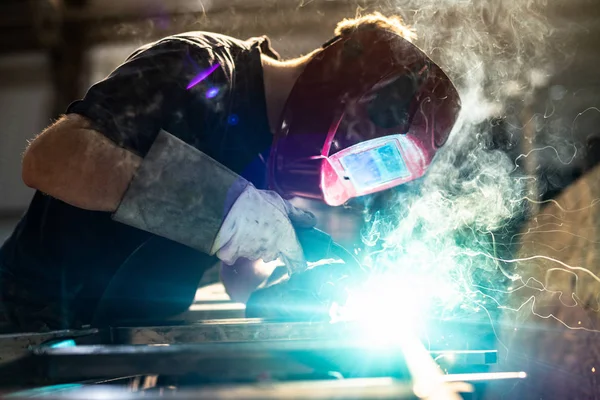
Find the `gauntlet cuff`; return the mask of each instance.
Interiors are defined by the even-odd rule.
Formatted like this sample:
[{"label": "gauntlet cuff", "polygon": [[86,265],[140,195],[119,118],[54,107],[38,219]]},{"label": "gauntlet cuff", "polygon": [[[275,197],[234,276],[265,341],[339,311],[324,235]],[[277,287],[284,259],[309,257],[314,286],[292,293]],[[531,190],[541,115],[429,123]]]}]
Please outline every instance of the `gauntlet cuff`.
[{"label": "gauntlet cuff", "polygon": [[172,240],[209,254],[217,234],[232,205],[240,195],[251,183],[200,151],[165,131],[161,130],[151,148],[138,169],[117,210],[112,216],[113,220]]}]

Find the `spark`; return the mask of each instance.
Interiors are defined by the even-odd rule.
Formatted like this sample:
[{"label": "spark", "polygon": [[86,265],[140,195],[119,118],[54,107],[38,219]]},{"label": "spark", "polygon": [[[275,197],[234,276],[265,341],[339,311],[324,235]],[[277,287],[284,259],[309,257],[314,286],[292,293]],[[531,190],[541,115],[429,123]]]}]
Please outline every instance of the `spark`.
[{"label": "spark", "polygon": [[586,113],[590,111],[595,111],[600,112],[600,109],[597,107],[591,106],[581,112],[580,111],[574,119],[571,128],[573,132],[575,128],[575,124],[578,119]]},{"label": "spark", "polygon": [[[571,326],[553,314],[541,315],[535,311],[536,296],[531,296],[518,307],[509,307],[502,304],[493,297],[486,294],[480,291],[479,293],[496,303],[499,309],[507,310],[515,312],[519,312],[529,303],[531,303],[531,313],[537,317],[545,319],[553,319],[569,329],[574,330],[582,330],[590,332],[600,332],[600,330],[591,329],[581,326]],[[574,304],[570,305],[563,302],[562,297],[564,293],[561,291],[553,291],[549,289],[537,279],[531,277],[525,282],[521,279],[523,285],[511,290],[504,292],[510,294],[522,289],[527,288],[542,292],[553,294],[558,294],[560,303],[566,307],[571,308],[578,306],[577,296],[573,292],[571,295]],[[547,274],[555,270],[564,271],[573,274],[578,281],[579,277],[575,273],[561,268],[552,268],[546,271]],[[528,259],[541,257],[539,256],[513,260],[503,260],[507,262],[519,262]],[[592,275],[594,279],[598,280],[599,278],[589,270],[583,268],[580,269]],[[479,287],[487,291],[499,291],[498,289]],[[550,259],[564,265],[566,264],[558,260],[553,259],[549,257],[542,257],[546,259]],[[539,289],[530,285],[531,280],[539,286]],[[574,269],[578,267],[567,266]],[[581,321],[578,321],[578,325],[581,325]],[[473,284],[473,287],[477,287],[478,285]],[[596,312],[600,310],[592,310]]]},{"label": "spark", "polygon": [[553,150],[556,154],[558,160],[561,164],[566,165],[570,165],[576,157],[578,152],[576,145],[571,145],[573,148],[573,154],[568,161],[563,161],[559,153],[558,149],[554,146],[549,145],[544,147],[536,148],[531,150],[525,154],[521,154],[515,158],[514,162],[516,171],[519,167],[517,161],[522,158],[526,158],[530,156],[533,152],[540,152],[549,149]]},{"label": "spark", "polygon": [[556,108],[553,101],[551,104],[552,107],[551,112],[548,113],[548,108],[546,108],[546,109],[543,116],[546,119],[551,117],[555,113],[556,109]]},{"label": "spark", "polygon": [[[551,199],[542,201],[538,201],[525,197],[524,199],[532,203],[543,205],[541,204],[547,204],[551,203],[552,204],[564,213],[578,213],[589,209],[600,203],[600,198],[596,198],[591,201],[589,205],[581,208],[577,208],[568,210],[561,206],[555,199]],[[553,217],[558,218],[556,215],[548,214],[541,214],[539,215],[548,215]]]},{"label": "spark", "polygon": [[[600,243],[599,241],[592,240],[585,236],[575,234],[566,230],[556,230],[558,229],[550,230],[543,230],[531,229],[526,232],[514,235],[514,237],[529,234],[557,233],[562,233],[568,235],[586,242],[596,244]],[[567,248],[572,246],[566,246],[560,249],[555,249],[548,245],[547,247],[551,248],[559,252]]]},{"label": "spark", "polygon": [[[534,260],[541,259],[556,263],[561,265],[570,270],[576,271],[580,271],[588,275],[598,282],[600,283],[600,277],[599,277],[591,271],[589,269],[577,266],[572,266],[558,259],[543,255],[532,255],[532,256],[514,259],[496,259],[505,263],[515,263]],[[490,255],[482,252],[466,252],[466,254],[473,255],[479,255],[490,258],[494,258]]]},{"label": "spark", "polygon": [[600,330],[592,329],[586,327],[580,326],[571,326],[566,323],[562,320],[551,313],[547,315],[541,315],[535,311],[535,304],[536,300],[535,296],[531,296],[524,302],[518,307],[514,308],[503,306],[503,310],[504,309],[515,312],[521,311],[527,304],[531,303],[531,307],[530,309],[532,314],[539,318],[546,319],[552,319],[556,321],[565,327],[571,330],[580,330],[595,333],[600,333]]}]

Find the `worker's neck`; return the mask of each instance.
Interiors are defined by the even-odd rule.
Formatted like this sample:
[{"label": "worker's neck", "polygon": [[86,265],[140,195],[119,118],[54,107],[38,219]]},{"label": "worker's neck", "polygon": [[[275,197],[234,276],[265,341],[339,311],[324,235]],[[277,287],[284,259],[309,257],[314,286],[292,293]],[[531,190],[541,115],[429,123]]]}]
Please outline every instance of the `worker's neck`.
[{"label": "worker's neck", "polygon": [[275,132],[280,122],[282,112],[289,95],[295,83],[314,53],[312,53],[296,59],[285,61],[279,61],[263,55],[261,57],[263,69],[263,78],[265,89],[267,111],[271,132]]}]

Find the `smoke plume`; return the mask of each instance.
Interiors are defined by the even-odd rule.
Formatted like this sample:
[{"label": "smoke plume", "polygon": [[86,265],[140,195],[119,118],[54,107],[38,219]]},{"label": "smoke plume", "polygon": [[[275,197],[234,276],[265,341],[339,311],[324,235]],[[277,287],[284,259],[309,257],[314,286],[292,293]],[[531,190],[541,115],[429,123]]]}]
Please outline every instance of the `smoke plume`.
[{"label": "smoke plume", "polygon": [[[369,255],[365,259],[375,272],[397,277],[397,282],[409,282],[398,290],[413,290],[413,301],[437,306],[431,308],[440,318],[465,312],[492,311],[503,301],[502,296],[511,281],[517,279],[516,273],[499,261],[514,250],[510,239],[528,213],[529,199],[540,197],[540,187],[529,184],[538,180],[527,170],[523,150],[528,148],[524,117],[538,90],[545,85],[555,68],[556,54],[568,54],[562,44],[551,40],[553,28],[542,14],[546,1],[539,0],[522,1],[468,0],[415,1],[395,1],[385,13],[399,13],[416,30],[418,38],[415,43],[435,60],[455,83],[460,92],[463,109],[447,145],[438,153],[426,175],[420,180],[368,200],[363,238]],[[573,154],[573,144],[563,138],[553,136],[554,154],[568,160]]]}]

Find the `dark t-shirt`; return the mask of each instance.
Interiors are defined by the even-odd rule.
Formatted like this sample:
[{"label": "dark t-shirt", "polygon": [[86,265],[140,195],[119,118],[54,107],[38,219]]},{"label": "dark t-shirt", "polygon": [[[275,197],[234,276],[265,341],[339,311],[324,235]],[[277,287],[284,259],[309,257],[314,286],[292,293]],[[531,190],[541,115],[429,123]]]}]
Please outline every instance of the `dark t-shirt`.
[{"label": "dark t-shirt", "polygon": [[[52,329],[81,326],[98,320],[98,314],[108,314],[108,320],[149,316],[157,318],[183,311],[190,305],[203,272],[217,262],[215,258],[164,238],[112,221],[110,213],[82,210],[37,191],[23,218],[0,251],[0,262],[3,300],[9,312],[22,328],[32,329],[39,319]],[[94,128],[117,144],[143,157],[148,151],[161,128],[180,138],[251,181],[260,188],[265,186],[266,162],[272,138],[268,124],[260,53],[276,57],[265,37],[242,41],[216,34],[192,32],[166,38],[140,48],[104,80],[92,86],[84,98],[71,104],[67,112],[80,114],[91,120]]]}]

